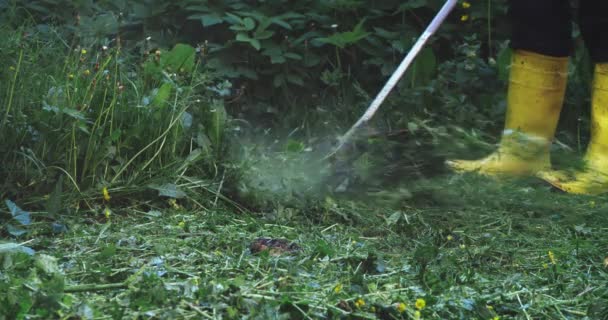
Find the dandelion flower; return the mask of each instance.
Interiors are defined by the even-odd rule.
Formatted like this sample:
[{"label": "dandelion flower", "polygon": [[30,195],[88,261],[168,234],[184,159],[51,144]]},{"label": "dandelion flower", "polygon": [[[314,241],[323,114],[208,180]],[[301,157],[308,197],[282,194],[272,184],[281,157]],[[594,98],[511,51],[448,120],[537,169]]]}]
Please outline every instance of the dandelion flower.
[{"label": "dandelion flower", "polygon": [[171,198],[171,199],[168,200],[168,203],[172,206],[170,207],[174,207],[172,208],[177,210],[182,208],[181,207],[177,202],[176,199]]},{"label": "dandelion flower", "polygon": [[361,298],[358,298],[355,302],[355,306],[358,308],[360,308],[364,306],[365,305],[365,301]]},{"label": "dandelion flower", "polygon": [[397,311],[400,313],[401,313],[405,312],[406,308],[406,304],[404,303],[398,303],[396,307]]},{"label": "dandelion flower", "polygon": [[105,201],[109,201],[111,198],[108,190],[107,187],[103,187],[102,190],[103,198]]},{"label": "dandelion flower", "polygon": [[414,313],[414,319],[416,320],[420,320],[421,318],[421,312],[418,310],[417,309]]},{"label": "dandelion flower", "polygon": [[460,20],[463,22],[465,22],[469,20],[469,15],[465,15],[467,14],[463,15],[462,15]]},{"label": "dandelion flower", "polygon": [[554,253],[552,251],[548,251],[548,256],[551,263],[551,264],[555,265],[556,263],[556,261]]},{"label": "dandelion flower", "polygon": [[334,287],[333,291],[335,294],[339,294],[342,290],[343,286],[341,283],[339,283]]},{"label": "dandelion flower", "polygon": [[471,7],[471,3],[467,1],[464,1],[462,4],[462,8],[467,9]]},{"label": "dandelion flower", "polygon": [[426,301],[424,299],[420,298],[418,298],[415,303],[415,308],[419,310],[421,310],[425,308],[426,306]]}]

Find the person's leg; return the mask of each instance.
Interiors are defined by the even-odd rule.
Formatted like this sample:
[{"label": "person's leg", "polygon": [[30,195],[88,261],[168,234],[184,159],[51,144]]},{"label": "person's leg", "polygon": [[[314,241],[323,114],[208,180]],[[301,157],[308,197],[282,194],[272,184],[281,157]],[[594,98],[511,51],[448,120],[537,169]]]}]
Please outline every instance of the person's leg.
[{"label": "person's leg", "polygon": [[608,1],[586,0],[581,0],[580,13],[580,24],[582,35],[591,57],[595,64],[594,81],[592,88],[591,115],[591,138],[585,156],[585,170],[570,175],[563,172],[541,174],[543,178],[555,186],[567,192],[581,194],[596,194],[608,192],[608,42],[605,37],[608,30]]},{"label": "person's leg", "polygon": [[579,22],[582,35],[591,57],[594,63],[608,63],[608,41],[606,41],[608,30],[608,1],[586,0],[581,0],[580,3],[580,22]]},{"label": "person's leg", "polygon": [[556,57],[566,57],[570,55],[572,48],[571,34],[572,32],[572,11],[568,0],[509,0],[509,17],[512,31],[511,42],[511,47],[516,50],[524,50],[533,52],[544,55]]},{"label": "person's leg", "polygon": [[571,11],[567,0],[510,0],[510,12],[513,28],[512,42],[513,56],[509,81],[505,127],[498,150],[487,157],[479,160],[458,160],[448,161],[447,165],[457,172],[469,172],[474,171],[489,175],[532,175],[550,167],[549,151],[561,110],[566,85],[568,56],[571,50]]}]

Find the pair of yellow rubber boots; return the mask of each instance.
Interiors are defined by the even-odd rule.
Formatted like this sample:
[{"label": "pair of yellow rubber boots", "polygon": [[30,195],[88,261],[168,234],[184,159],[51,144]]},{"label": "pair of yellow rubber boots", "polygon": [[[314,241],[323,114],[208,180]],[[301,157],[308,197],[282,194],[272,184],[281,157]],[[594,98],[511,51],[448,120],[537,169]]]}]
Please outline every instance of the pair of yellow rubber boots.
[{"label": "pair of yellow rubber boots", "polygon": [[494,153],[483,159],[470,161],[464,160],[447,161],[447,165],[457,172],[475,172],[491,176],[538,176],[561,190],[576,194],[598,194],[608,192],[608,63],[596,64],[593,83],[591,119],[591,139],[584,158],[585,165],[583,170],[572,172],[551,170],[550,149],[563,103],[568,71],[568,58],[558,58],[516,49],[513,56],[509,82],[505,128],[498,148]]}]

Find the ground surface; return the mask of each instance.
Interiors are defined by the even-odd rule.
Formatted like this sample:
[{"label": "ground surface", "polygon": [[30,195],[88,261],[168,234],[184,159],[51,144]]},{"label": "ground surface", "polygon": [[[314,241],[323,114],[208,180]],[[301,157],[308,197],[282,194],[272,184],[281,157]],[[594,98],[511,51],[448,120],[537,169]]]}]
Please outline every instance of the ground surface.
[{"label": "ground surface", "polygon": [[[600,319],[607,316],[608,294],[608,266],[604,260],[608,255],[608,219],[606,198],[569,196],[549,191],[546,186],[525,182],[502,184],[470,177],[452,177],[421,187],[397,210],[344,201],[309,212],[282,207],[263,213],[239,213],[226,209],[188,211],[177,203],[146,212],[135,209],[116,209],[109,221],[80,217],[70,221],[70,231],[62,236],[36,239],[32,245],[41,253],[56,257],[68,291],[61,299],[60,314],[88,316],[99,319],[202,319],[206,318],[295,319],[325,318],[440,319]],[[282,254],[252,253],[249,246],[258,237],[281,238],[297,243],[299,250]]]}]

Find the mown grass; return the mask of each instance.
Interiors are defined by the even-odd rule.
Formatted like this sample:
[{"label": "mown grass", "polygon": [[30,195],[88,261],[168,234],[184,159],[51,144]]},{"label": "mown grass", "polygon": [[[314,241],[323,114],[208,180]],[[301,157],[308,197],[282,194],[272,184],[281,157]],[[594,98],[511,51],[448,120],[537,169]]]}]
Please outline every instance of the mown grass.
[{"label": "mown grass", "polygon": [[[421,188],[431,200],[417,206],[404,204],[400,210],[364,205],[359,201],[354,208],[347,205],[305,212],[290,207],[263,213],[237,213],[227,209],[188,210],[176,203],[167,203],[144,213],[136,208],[119,209],[120,214],[107,220],[84,216],[69,218],[71,230],[63,235],[34,237],[28,245],[56,258],[65,286],[54,304],[46,306],[64,319],[75,315],[102,319],[137,318],[157,319],[220,318],[287,319],[333,318],[362,319],[601,319],[606,317],[608,271],[604,260],[608,243],[604,235],[608,227],[604,198],[570,196],[552,192],[541,184],[531,188],[523,181],[501,184],[474,177],[449,177],[430,182]],[[277,256],[266,253],[253,254],[248,246],[259,237],[282,238],[298,243],[302,250]],[[37,285],[32,274],[22,285],[52,300],[47,285]],[[17,277],[16,264],[4,272],[5,279]],[[278,210],[296,210],[296,214],[286,219]],[[343,214],[353,217],[350,223],[344,221]]]}]

